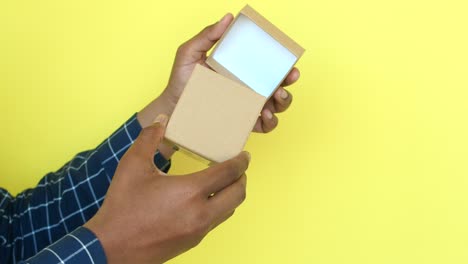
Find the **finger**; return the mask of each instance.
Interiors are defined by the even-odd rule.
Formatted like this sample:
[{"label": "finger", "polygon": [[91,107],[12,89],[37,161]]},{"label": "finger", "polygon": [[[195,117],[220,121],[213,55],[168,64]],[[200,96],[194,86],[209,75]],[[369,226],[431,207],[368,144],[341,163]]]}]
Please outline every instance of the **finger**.
[{"label": "finger", "polygon": [[274,98],[270,98],[264,106],[262,110],[262,111],[257,119],[256,123],[254,126],[253,131],[255,132],[262,133],[266,133],[264,130],[263,124],[263,120],[266,116],[267,119],[270,115],[265,111],[268,110],[270,114],[271,113],[275,113],[276,111],[275,107],[273,102]]},{"label": "finger", "polygon": [[245,200],[246,196],[246,176],[244,173],[239,179],[219,192],[209,199],[208,204],[210,208],[210,212],[214,213],[214,226],[218,225],[227,219],[226,215],[233,211]]},{"label": "finger", "polygon": [[140,134],[135,141],[133,148],[136,152],[141,154],[142,156],[147,157],[153,160],[154,155],[163,139],[168,119],[167,115],[159,115],[155,120],[153,124],[143,129]]},{"label": "finger", "polygon": [[281,86],[285,87],[290,85],[294,83],[298,80],[300,76],[300,72],[297,68],[293,68],[283,82]]},{"label": "finger", "polygon": [[263,132],[262,121],[261,116],[258,117],[253,129],[253,132],[261,133],[265,133]]},{"label": "finger", "polygon": [[219,40],[230,24],[232,22],[233,18],[232,14],[228,13],[218,22],[205,28],[198,34],[191,39],[186,43],[184,45],[187,50],[188,54],[197,53],[201,52],[204,53],[210,50],[218,40]]},{"label": "finger", "polygon": [[250,160],[250,154],[244,151],[235,157],[231,159],[221,163],[215,165],[203,171],[199,172],[194,175],[195,184],[197,184],[204,198],[208,198],[211,194],[216,193],[221,190],[228,186],[237,180],[240,176],[244,174],[248,167]]},{"label": "finger", "polygon": [[278,118],[268,109],[264,109],[262,112],[260,119],[261,118],[262,129],[263,133],[268,133],[275,129],[278,124]]},{"label": "finger", "polygon": [[274,101],[274,97],[273,97],[269,99],[265,104],[262,110],[263,111],[267,109],[272,113],[273,113],[273,114],[277,112]]},{"label": "finger", "polygon": [[292,102],[292,94],[288,92],[288,91],[281,87],[274,93],[273,100],[274,108],[276,111],[276,113],[280,113],[283,112],[288,109]]}]

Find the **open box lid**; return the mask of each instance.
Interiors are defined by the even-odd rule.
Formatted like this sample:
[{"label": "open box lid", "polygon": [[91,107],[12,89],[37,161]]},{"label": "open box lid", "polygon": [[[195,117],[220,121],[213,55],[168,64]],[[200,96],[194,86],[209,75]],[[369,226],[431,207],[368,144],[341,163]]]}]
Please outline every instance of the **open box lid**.
[{"label": "open box lid", "polygon": [[209,66],[217,72],[229,78],[245,85],[264,97],[269,98],[282,82],[304,52],[304,49],[251,7],[248,5],[242,9],[237,17],[226,31],[223,36],[206,61]]}]

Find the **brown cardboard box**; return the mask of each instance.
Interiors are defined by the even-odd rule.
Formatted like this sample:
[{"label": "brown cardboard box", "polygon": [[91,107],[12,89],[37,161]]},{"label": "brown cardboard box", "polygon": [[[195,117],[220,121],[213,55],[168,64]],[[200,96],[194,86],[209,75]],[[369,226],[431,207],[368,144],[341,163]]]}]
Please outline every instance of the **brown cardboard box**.
[{"label": "brown cardboard box", "polygon": [[214,71],[198,64],[194,70],[169,121],[165,137],[170,142],[179,148],[211,162],[217,163],[231,158],[241,152],[256,121],[264,105],[287,75],[305,50],[283,33],[249,6],[246,6],[235,19],[208,58],[206,62]]}]

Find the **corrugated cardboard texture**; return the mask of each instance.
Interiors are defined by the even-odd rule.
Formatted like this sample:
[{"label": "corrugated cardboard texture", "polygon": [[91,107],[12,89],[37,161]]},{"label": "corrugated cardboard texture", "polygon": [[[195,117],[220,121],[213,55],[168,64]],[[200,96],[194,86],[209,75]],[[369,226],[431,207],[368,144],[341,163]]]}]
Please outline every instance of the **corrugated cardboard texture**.
[{"label": "corrugated cardboard texture", "polygon": [[246,87],[198,64],[194,70],[169,121],[165,138],[183,148],[214,162],[221,162],[233,157],[242,151],[261,110],[267,99]]}]

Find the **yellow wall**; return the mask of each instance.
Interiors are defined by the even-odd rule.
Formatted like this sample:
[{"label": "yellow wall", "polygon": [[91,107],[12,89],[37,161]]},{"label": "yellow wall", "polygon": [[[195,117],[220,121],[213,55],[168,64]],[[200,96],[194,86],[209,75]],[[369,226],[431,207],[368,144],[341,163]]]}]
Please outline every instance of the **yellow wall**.
[{"label": "yellow wall", "polygon": [[[298,65],[302,72],[302,80],[292,88],[296,100],[291,110],[281,116],[280,126],[273,134],[252,136],[247,147],[253,157],[249,171],[248,198],[232,219],[207,237],[198,248],[169,263],[466,263],[468,259],[468,43],[466,29],[468,25],[466,1],[447,0],[443,1],[404,0],[384,1],[359,0],[301,1],[265,1],[253,0],[249,3],[304,46],[308,50]],[[209,23],[216,21],[227,11],[238,13],[245,1],[53,1],[4,1],[0,3],[0,146],[0,184],[14,193],[34,185],[46,172],[57,169],[78,151],[95,146],[133,113],[159,94],[166,84],[176,47]],[[174,173],[188,172],[203,167],[180,154],[174,158]]]}]

